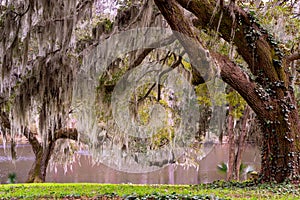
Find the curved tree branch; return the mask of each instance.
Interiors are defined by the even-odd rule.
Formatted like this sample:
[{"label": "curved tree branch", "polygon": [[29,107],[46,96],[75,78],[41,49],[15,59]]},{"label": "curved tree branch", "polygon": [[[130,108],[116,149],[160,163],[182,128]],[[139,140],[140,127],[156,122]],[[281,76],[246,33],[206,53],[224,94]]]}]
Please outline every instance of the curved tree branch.
[{"label": "curved tree branch", "polygon": [[[235,89],[236,89],[252,108],[256,113],[262,113],[261,109],[266,103],[259,94],[255,92],[258,87],[256,83],[252,82],[246,74],[236,65],[227,57],[215,52],[210,52],[211,57],[218,62],[221,72],[221,76],[224,81],[229,84]],[[175,0],[155,0],[155,2],[173,30],[186,34],[189,38],[178,37],[179,40],[184,47],[188,54],[191,59],[198,59],[194,57],[199,54],[197,54],[203,47],[202,43],[193,31],[193,30],[189,24],[188,19],[184,17],[183,12],[178,5]],[[270,112],[265,112],[265,117],[271,117]],[[195,1],[191,1],[189,7],[192,7],[191,3]],[[197,60],[194,60],[194,63],[197,63]],[[200,1],[197,1],[200,5]],[[201,71],[198,73],[202,73]]]},{"label": "curved tree branch", "polygon": [[39,154],[37,153],[42,150],[42,146],[38,140],[36,136],[30,129],[26,128],[25,127],[23,134],[28,140],[32,147],[32,149],[35,155]]},{"label": "curved tree branch", "polygon": [[141,64],[144,59],[150,52],[159,47],[167,46],[168,45],[172,43],[176,40],[176,37],[173,35],[170,36],[161,41],[155,42],[150,45],[150,46],[154,48],[148,48],[144,49],[139,53],[137,57],[130,65],[128,70],[132,69],[136,67],[140,64]]},{"label": "curved tree branch", "polygon": [[296,53],[290,55],[286,57],[287,64],[288,64],[296,60],[299,60],[300,58],[300,52],[296,52]]},{"label": "curved tree branch", "polygon": [[[273,62],[282,59],[276,41],[256,22],[255,18],[238,7],[234,5],[228,6],[224,6],[222,10],[223,15],[220,21],[221,16],[220,12],[215,14],[216,15],[210,24],[210,20],[214,13],[214,9],[216,5],[216,1],[202,0],[203,1],[191,0],[176,0],[181,6],[194,14],[198,19],[194,21],[194,24],[203,28],[216,30],[219,27],[220,36],[228,42],[233,41],[233,45],[237,46],[237,51],[244,59],[248,63],[250,71],[256,76],[263,71],[263,75],[268,78],[268,80],[273,82],[281,80],[286,81],[286,77],[284,75],[284,68],[279,67],[274,69]],[[234,37],[233,38],[229,27],[232,27],[234,20],[237,20]],[[278,52],[279,56],[273,54],[273,52]],[[260,81],[261,86],[265,84],[263,81]],[[265,63],[262,67],[261,63]],[[234,13],[234,18],[232,13]]]},{"label": "curved tree branch", "polygon": [[266,117],[266,118],[271,119],[273,118],[272,113],[266,110],[262,110],[261,108],[272,104],[272,102],[266,102],[261,98],[261,94],[258,93],[258,88],[259,88],[257,84],[250,80],[247,74],[241,70],[241,68],[231,61],[230,61],[228,57],[222,55],[217,53],[212,53],[212,56],[217,62],[220,66],[221,70],[221,75],[222,79],[237,91],[239,92],[239,93],[245,100],[252,109],[257,113],[259,113]]}]

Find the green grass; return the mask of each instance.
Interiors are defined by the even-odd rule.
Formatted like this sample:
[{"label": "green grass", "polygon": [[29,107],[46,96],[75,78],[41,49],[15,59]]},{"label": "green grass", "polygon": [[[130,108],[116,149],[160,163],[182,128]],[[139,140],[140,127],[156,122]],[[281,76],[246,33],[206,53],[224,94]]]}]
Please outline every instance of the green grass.
[{"label": "green grass", "polygon": [[297,186],[288,184],[272,185],[261,185],[257,186],[250,182],[239,183],[237,182],[226,182],[220,181],[211,184],[191,185],[144,185],[122,184],[98,184],[84,183],[58,184],[54,183],[32,184],[12,184],[0,185],[0,199],[61,199],[63,198],[72,199],[88,198],[111,199],[173,199],[177,198],[182,199],[286,199],[300,199],[300,192]]}]

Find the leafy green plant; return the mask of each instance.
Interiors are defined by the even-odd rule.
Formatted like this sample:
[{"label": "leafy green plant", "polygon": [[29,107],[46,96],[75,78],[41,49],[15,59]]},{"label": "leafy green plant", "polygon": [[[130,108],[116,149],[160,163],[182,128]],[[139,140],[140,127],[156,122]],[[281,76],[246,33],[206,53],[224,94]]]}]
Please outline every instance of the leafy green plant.
[{"label": "leafy green plant", "polygon": [[221,164],[217,165],[217,168],[220,173],[225,174],[227,173],[228,167],[228,163],[222,162]]},{"label": "leafy green plant", "polygon": [[73,183],[55,184],[57,183],[29,184],[16,184],[12,185],[8,184],[0,185],[0,199],[81,199],[280,199],[284,200],[289,199],[299,199],[299,187],[288,182],[281,184],[255,184],[253,181],[237,182],[216,181],[209,184],[185,185],[146,185],[124,184],[109,184]]},{"label": "leafy green plant", "polygon": [[[254,168],[252,166],[244,164],[245,163],[241,163],[240,168],[240,174],[243,174],[245,177],[250,173],[254,171]],[[217,167],[218,171],[222,174],[226,174],[228,169],[228,163],[222,162],[221,164],[217,165]]]},{"label": "leafy green plant", "polygon": [[9,173],[8,176],[8,181],[6,181],[10,184],[12,184],[16,183],[16,174],[14,171],[13,173]]}]

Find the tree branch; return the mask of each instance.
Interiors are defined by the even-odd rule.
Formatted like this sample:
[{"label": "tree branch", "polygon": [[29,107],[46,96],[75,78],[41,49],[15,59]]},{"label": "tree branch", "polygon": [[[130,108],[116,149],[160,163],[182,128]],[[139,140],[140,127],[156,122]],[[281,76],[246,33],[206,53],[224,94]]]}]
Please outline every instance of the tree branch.
[{"label": "tree branch", "polygon": [[63,139],[70,139],[75,140],[77,141],[79,136],[78,132],[76,128],[63,128],[61,129],[60,129],[56,131],[55,130],[55,135],[54,140]]},{"label": "tree branch", "polygon": [[300,58],[300,52],[296,52],[296,53],[290,55],[286,57],[287,64],[288,64],[296,60],[299,60]]},{"label": "tree branch", "polygon": [[35,155],[39,154],[37,153],[41,151],[42,147],[42,146],[35,135],[30,129],[26,128],[25,127],[23,134],[28,140],[32,147],[32,149]]},{"label": "tree branch", "polygon": [[167,46],[168,45],[172,43],[176,40],[176,37],[173,35],[170,36],[161,41],[155,42],[150,45],[150,46],[154,48],[147,48],[142,50],[142,51],[137,57],[130,65],[128,70],[132,69],[136,67],[140,64],[141,64],[144,59],[150,52],[159,47]]},{"label": "tree branch", "polygon": [[171,67],[167,69],[160,73],[158,78],[158,82],[157,101],[160,101],[161,99],[161,86],[160,82],[163,75],[170,72],[171,71],[180,65],[182,60],[182,55],[180,55],[178,59],[170,66]]},{"label": "tree branch", "polygon": [[138,99],[137,102],[143,101],[143,100],[147,98],[155,86],[156,84],[155,82],[149,89],[144,96]]},{"label": "tree branch", "polygon": [[[221,70],[221,76],[224,81],[230,85],[239,92],[239,93],[247,102],[256,113],[260,113],[261,117],[263,112],[260,108],[265,107],[265,102],[261,99],[260,95],[255,92],[257,87],[256,83],[250,81],[248,77],[239,67],[229,60],[229,58],[220,54],[215,52],[211,52],[211,57],[218,62],[219,66]],[[173,30],[183,33],[189,37],[188,39],[180,37],[178,37],[179,41],[184,47],[188,54],[191,59],[195,59],[195,52],[198,52],[204,48],[201,42],[193,31],[190,25],[183,12],[178,5],[175,0],[155,0],[156,5],[157,5],[165,18]],[[203,1],[197,1],[197,4],[195,1],[191,0],[188,8],[197,6]],[[265,112],[266,117],[270,117],[270,112]],[[195,4],[194,6],[191,2]]]},{"label": "tree branch", "polygon": [[[176,0],[182,7],[191,12],[199,19],[193,22],[194,24],[203,28],[216,30],[219,27],[220,36],[228,42],[232,42],[237,47],[237,51],[244,59],[247,62],[252,73],[257,76],[262,71],[269,80],[273,82],[282,80],[285,81],[286,77],[282,76],[283,72],[283,68],[273,68],[273,59],[279,60],[275,58],[273,52],[279,51],[276,42],[274,42],[270,36],[255,20],[250,14],[248,14],[237,6],[224,6],[222,10],[222,19],[220,20],[221,16],[220,12],[216,14],[211,24],[210,22],[211,16],[212,16],[216,5],[216,1],[203,0],[199,1],[195,0]],[[232,38],[231,29],[234,20],[239,20],[236,25],[234,38]],[[260,85],[264,85],[264,81],[260,81]],[[232,14],[232,13],[234,13],[235,19]]]},{"label": "tree branch", "polygon": [[260,109],[267,106],[267,104],[271,104],[273,102],[267,102],[262,99],[260,94],[257,93],[258,85],[250,80],[247,74],[241,70],[241,68],[231,61],[230,61],[228,57],[217,53],[212,53],[212,56],[217,62],[220,66],[221,70],[221,74],[222,80],[226,82],[240,94],[254,111],[254,112],[259,113],[269,119],[270,119],[274,118],[273,117],[270,111]]}]

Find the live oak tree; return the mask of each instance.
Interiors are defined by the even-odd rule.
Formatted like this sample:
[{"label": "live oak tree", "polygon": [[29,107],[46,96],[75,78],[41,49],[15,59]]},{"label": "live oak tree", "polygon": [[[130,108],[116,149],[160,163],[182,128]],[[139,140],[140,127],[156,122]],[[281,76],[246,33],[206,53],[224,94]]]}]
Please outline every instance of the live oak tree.
[{"label": "live oak tree", "polygon": [[[286,178],[293,179],[298,179],[300,170],[299,165],[300,148],[298,132],[300,125],[298,114],[298,109],[293,86],[293,77],[296,60],[300,58],[297,47],[295,52],[284,52],[281,46],[274,38],[247,9],[241,1],[227,3],[222,0],[154,0],[157,8],[151,9],[153,18],[147,19],[143,18],[143,12],[150,8],[154,7],[150,0],[132,2],[132,6],[125,5],[123,12],[118,13],[115,23],[98,23],[94,26],[83,27],[93,14],[93,6],[102,4],[90,0],[41,0],[30,0],[26,1],[7,1],[0,5],[0,21],[1,63],[1,92],[0,100],[2,133],[9,132],[13,134],[17,132],[24,134],[32,145],[36,158],[27,181],[32,182],[45,181],[47,166],[55,145],[55,141],[61,138],[67,138],[77,140],[79,135],[76,129],[65,129],[66,121],[71,109],[70,104],[72,93],[71,87],[74,77],[81,64],[82,58],[87,51],[112,34],[122,31],[123,27],[132,28],[140,26],[159,26],[153,22],[161,13],[171,28],[187,36],[183,38],[175,34],[190,57],[193,75],[192,83],[196,85],[203,83],[202,72],[197,65],[202,65],[197,53],[199,48],[208,50],[212,62],[219,67],[221,78],[240,94],[256,114],[262,126],[262,162],[261,177],[263,181],[272,181],[283,182]],[[229,44],[232,49],[230,54],[225,54],[208,45],[201,37],[201,32],[212,33],[210,40],[215,40],[221,38]],[[134,52],[133,61],[128,69],[137,67],[153,49]],[[33,116],[38,116],[39,126],[42,142],[36,136],[29,128]],[[270,4],[291,8],[291,12],[294,6],[292,1],[277,1]],[[240,56],[245,64],[243,68],[235,62],[231,55],[233,51]],[[172,43],[175,39],[169,39],[166,43]]]},{"label": "live oak tree", "polygon": [[[222,38],[228,42],[233,44],[238,54],[242,56],[247,65],[248,72],[243,71],[240,66],[233,62],[228,55],[223,55],[216,51],[210,50],[210,56],[220,68],[222,79],[238,92],[246,101],[256,114],[262,126],[262,133],[263,143],[262,150],[261,177],[262,181],[273,181],[282,182],[286,179],[298,179],[300,171],[299,163],[300,159],[299,132],[300,125],[298,109],[294,91],[292,84],[293,79],[290,68],[293,61],[300,58],[298,50],[293,54],[290,53],[284,54],[277,41],[262,27],[253,14],[244,10],[233,2],[227,5],[224,1],[192,0],[154,0],[157,6],[172,29],[185,34],[194,40],[193,42],[181,40],[183,38],[178,38],[191,57],[200,48],[207,48],[198,36],[196,29],[211,30],[216,31],[218,37]],[[196,17],[192,20],[186,16],[184,10],[191,12]]]},{"label": "live oak tree", "polygon": [[[77,130],[66,126],[70,109],[73,76],[79,64],[79,59],[80,55],[77,51],[84,45],[89,42],[83,38],[75,39],[75,29],[81,21],[88,20],[93,3],[92,1],[43,1],[29,0],[27,1],[0,1],[0,40],[1,46],[0,50],[1,54],[0,59],[1,72],[0,89],[0,104],[1,114],[0,116],[1,128],[0,132],[4,138],[9,135],[12,139],[12,144],[16,135],[20,134],[26,137],[31,145],[36,158],[29,173],[27,182],[45,182],[46,174],[47,167],[57,140],[62,139],[69,139],[78,140],[78,134]],[[29,127],[33,124],[38,124],[38,133],[34,131]],[[15,153],[11,154],[14,158]],[[16,145],[10,145],[14,148]]]},{"label": "live oak tree", "polygon": [[[67,127],[69,115],[73,110],[70,106],[72,99],[72,85],[74,77],[82,62],[83,57],[87,51],[98,43],[104,35],[109,35],[112,31],[112,22],[108,19],[102,20],[101,13],[108,7],[101,4],[101,1],[83,0],[74,1],[70,0],[50,1],[46,0],[40,1],[31,0],[27,1],[6,1],[0,3],[0,33],[4,36],[0,38],[1,46],[0,64],[1,68],[0,97],[0,112],[1,134],[5,138],[11,136],[12,155],[15,160],[15,135],[24,135],[31,145],[35,156],[35,160],[29,173],[27,182],[44,182],[46,178],[46,170],[58,139],[65,139],[79,140],[87,144],[94,145],[74,128]],[[139,8],[128,9],[126,4],[116,17],[115,28],[121,30],[123,26],[129,26],[129,19],[141,20],[141,15],[136,18]],[[37,131],[30,128],[33,124],[37,124]],[[118,1],[111,1],[112,6]],[[142,61],[136,61],[136,65]]]}]

